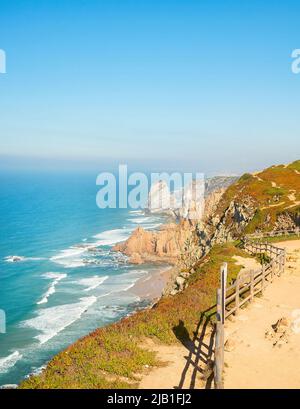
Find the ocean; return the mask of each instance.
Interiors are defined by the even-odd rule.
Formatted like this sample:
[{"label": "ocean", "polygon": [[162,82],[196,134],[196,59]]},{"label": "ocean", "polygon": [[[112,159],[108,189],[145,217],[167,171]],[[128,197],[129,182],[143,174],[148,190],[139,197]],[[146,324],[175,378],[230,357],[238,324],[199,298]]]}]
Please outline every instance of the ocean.
[{"label": "ocean", "polygon": [[[129,291],[138,279],[150,274],[159,267],[152,265],[137,266],[129,264],[125,256],[111,251],[114,244],[127,238],[138,225],[148,229],[156,229],[165,219],[161,216],[145,215],[142,210],[119,209],[99,209],[96,204],[96,194],[99,188],[96,184],[96,173],[54,173],[2,172],[0,178],[0,307],[6,313],[6,334],[0,334],[0,385],[17,384],[29,374],[36,373],[57,353],[76,340],[94,329],[111,323],[131,313],[146,303]],[[16,255],[19,261],[13,261]]]}]

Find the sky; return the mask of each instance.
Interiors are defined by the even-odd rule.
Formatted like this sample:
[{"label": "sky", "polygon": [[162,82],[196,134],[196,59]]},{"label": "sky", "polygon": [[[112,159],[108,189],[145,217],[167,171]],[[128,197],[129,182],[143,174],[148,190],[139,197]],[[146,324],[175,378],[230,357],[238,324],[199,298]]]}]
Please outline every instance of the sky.
[{"label": "sky", "polygon": [[300,1],[190,0],[44,0],[34,1],[0,0],[0,48],[6,52],[7,74],[0,74],[0,168],[45,167],[108,167],[113,163],[130,163],[138,170],[144,167],[213,173],[235,173],[262,168],[273,164],[290,162],[300,158],[300,135],[299,119],[300,97],[300,76],[292,73],[292,51],[300,46],[300,34],[299,27]]}]

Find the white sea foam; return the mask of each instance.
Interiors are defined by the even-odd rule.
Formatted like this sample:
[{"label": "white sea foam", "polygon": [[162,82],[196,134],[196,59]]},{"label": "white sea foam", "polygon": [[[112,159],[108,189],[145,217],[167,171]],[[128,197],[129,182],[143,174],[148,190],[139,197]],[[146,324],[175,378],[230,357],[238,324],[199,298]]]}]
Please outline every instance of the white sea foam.
[{"label": "white sea foam", "polygon": [[124,292],[125,292],[132,288],[138,280],[147,274],[148,272],[147,270],[137,269],[138,270],[133,270],[125,274],[110,277],[112,286],[114,286],[114,288],[111,294],[115,293]]},{"label": "white sea foam", "polygon": [[21,326],[33,328],[41,333],[35,337],[42,345],[58,334],[67,327],[79,319],[84,312],[93,304],[96,302],[97,298],[94,296],[81,298],[78,303],[66,304],[39,310],[36,317],[23,322],[20,324]]},{"label": "white sea foam", "polygon": [[144,214],[144,211],[142,210],[133,210],[128,212],[131,214]]},{"label": "white sea foam", "polygon": [[8,262],[12,263],[13,262],[33,261],[39,260],[43,260],[45,258],[39,257],[28,257],[15,255],[11,255],[4,258],[5,261]]},{"label": "white sea foam", "polygon": [[65,268],[69,268],[82,267],[88,264],[88,259],[84,260],[81,256],[85,253],[91,252],[95,248],[102,246],[112,246],[118,242],[126,240],[129,236],[133,229],[115,229],[102,232],[94,236],[95,242],[86,243],[79,245],[74,245],[67,249],[61,251],[56,255],[49,259],[54,262],[64,266]]},{"label": "white sea foam", "polygon": [[87,248],[83,247],[79,247],[73,246],[68,249],[64,250],[62,250],[58,255],[51,257],[50,261],[51,260],[60,263],[64,263],[64,259],[67,258],[72,258],[75,256],[77,256],[85,252]]},{"label": "white sea foam", "polygon": [[18,385],[16,384],[3,384],[5,385],[1,385],[0,387],[1,391],[3,389],[17,389],[18,387]]},{"label": "white sea foam", "polygon": [[140,217],[130,218],[126,220],[133,222],[134,223],[140,224],[147,223],[148,223],[154,220],[154,218],[149,216],[144,216],[146,217]]},{"label": "white sea foam", "polygon": [[146,228],[149,229],[156,229],[162,225],[162,223],[154,223],[152,224],[147,224]]},{"label": "white sea foam", "polygon": [[87,288],[83,290],[87,292],[96,288],[102,284],[103,282],[109,278],[109,276],[99,277],[101,276],[93,276],[95,277],[83,278],[76,282],[79,284],[87,287]]},{"label": "white sea foam", "polygon": [[2,358],[0,358],[0,373],[6,372],[8,370],[15,365],[15,364],[18,360],[22,358],[22,354],[19,353],[19,351],[16,351],[6,357]]},{"label": "white sea foam", "polygon": [[97,246],[104,245],[111,246],[119,242],[126,240],[130,235],[130,233],[134,230],[129,228],[127,229],[117,229],[105,231],[101,233],[94,236],[97,240],[96,243]]},{"label": "white sea foam", "polygon": [[25,380],[26,379],[32,376],[32,375],[37,376],[35,375],[39,375],[44,371],[42,370],[46,369],[47,365],[43,365],[39,367],[33,367],[31,372],[25,376]]},{"label": "white sea foam", "polygon": [[48,298],[54,293],[55,293],[56,288],[56,284],[61,280],[66,277],[67,277],[67,274],[50,272],[45,274],[44,273],[43,277],[49,279],[53,279],[53,281],[41,300],[36,303],[38,304],[48,303]]},{"label": "white sea foam", "polygon": [[79,256],[85,252],[86,252],[87,248],[86,246],[76,247],[78,246],[73,246],[68,249],[63,250],[56,255],[50,258],[50,260],[58,264],[62,265],[66,268],[70,268],[84,266],[83,260],[77,257]]},{"label": "white sea foam", "polygon": [[8,256],[3,259],[7,262],[17,262],[24,261],[25,259],[25,257],[24,256],[12,255],[13,256]]}]

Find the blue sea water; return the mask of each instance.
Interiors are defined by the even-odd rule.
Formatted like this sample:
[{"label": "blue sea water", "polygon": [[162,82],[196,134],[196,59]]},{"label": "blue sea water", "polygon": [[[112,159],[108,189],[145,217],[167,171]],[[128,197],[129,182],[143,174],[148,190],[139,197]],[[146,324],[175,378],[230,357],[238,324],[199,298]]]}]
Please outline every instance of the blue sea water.
[{"label": "blue sea water", "polygon": [[[133,311],[144,303],[130,289],[138,279],[152,272],[157,267],[149,265],[138,266],[130,265],[123,255],[111,251],[114,244],[127,238],[138,225],[151,229],[157,228],[164,219],[157,216],[147,216],[141,211],[126,209],[99,209],[96,204],[96,174],[1,172],[0,177],[0,309],[4,310],[6,315],[6,334],[0,334],[0,385],[17,383],[29,374],[38,371],[53,355],[92,330],[117,320]],[[12,262],[12,256],[22,257],[18,262]]]}]

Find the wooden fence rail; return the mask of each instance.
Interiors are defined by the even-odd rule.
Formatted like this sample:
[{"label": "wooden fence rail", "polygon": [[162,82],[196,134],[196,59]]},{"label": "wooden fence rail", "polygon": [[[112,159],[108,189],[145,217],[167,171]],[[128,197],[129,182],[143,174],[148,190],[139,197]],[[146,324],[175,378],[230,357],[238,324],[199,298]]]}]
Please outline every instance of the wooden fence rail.
[{"label": "wooden fence rail", "polygon": [[246,237],[249,239],[253,239],[271,237],[284,236],[297,235],[299,238],[300,234],[300,227],[297,227],[293,229],[280,230],[268,232],[264,232],[258,233],[248,234]]},{"label": "wooden fence rail", "polygon": [[[247,303],[252,301],[257,294],[263,293],[267,285],[273,282],[274,278],[281,275],[284,271],[286,259],[286,250],[275,246],[265,241],[251,241],[251,239],[263,238],[263,235],[248,235],[243,239],[244,248],[247,252],[253,255],[262,255],[262,266],[255,270],[245,271],[241,271],[233,283],[227,286],[227,263],[224,263],[221,268],[221,288],[217,290],[217,321],[216,326],[215,349],[214,379],[215,389],[223,389],[224,350],[224,328],[225,320],[232,314],[237,315],[242,307]],[[295,230],[285,230],[264,234],[264,236],[273,237],[283,235],[300,235],[300,230],[298,226]]]}]

